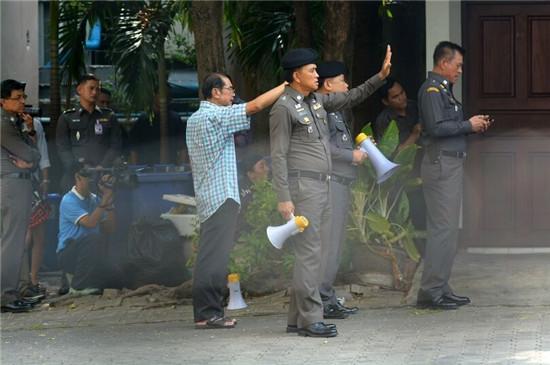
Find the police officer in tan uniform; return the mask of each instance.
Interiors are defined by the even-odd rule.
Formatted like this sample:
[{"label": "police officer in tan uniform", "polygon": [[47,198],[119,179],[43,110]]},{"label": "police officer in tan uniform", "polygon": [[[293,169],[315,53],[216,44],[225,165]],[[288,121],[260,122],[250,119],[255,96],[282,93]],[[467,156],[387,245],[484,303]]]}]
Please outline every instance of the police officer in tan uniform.
[{"label": "police officer in tan uniform", "polygon": [[456,254],[459,229],[460,208],[462,200],[463,180],[463,166],[466,155],[467,144],[466,138],[467,134],[484,132],[492,124],[488,115],[476,115],[467,120],[464,119],[462,105],[454,96],[452,88],[462,72],[464,49],[456,44],[447,41],[438,43],[434,52],[434,67],[418,91],[418,107],[422,130],[422,144],[426,147],[421,167],[421,174],[427,210],[427,237],[424,255],[424,269],[421,281],[421,288],[418,293],[417,305],[422,308],[445,309],[454,309],[470,303],[469,297],[456,295],[452,290],[449,283],[454,258]]},{"label": "police officer in tan uniform", "polygon": [[[335,337],[338,333],[335,325],[323,323],[323,306],[318,288],[322,272],[322,249],[328,245],[330,239],[331,215],[329,182],[332,169],[330,138],[327,113],[343,109],[363,100],[382,84],[381,76],[376,76],[358,87],[343,93],[320,94],[314,92],[318,87],[318,76],[315,63],[318,55],[313,49],[302,49],[290,50],[283,58],[282,66],[285,71],[285,79],[289,84],[272,108],[270,116],[270,132],[273,182],[278,200],[278,209],[284,219],[290,219],[292,214],[305,216],[309,221],[309,227],[302,233],[296,236],[294,241],[295,261],[287,325],[287,332],[296,332],[302,336],[321,337]],[[389,74],[391,55],[389,46],[383,68]]]},{"label": "police officer in tan uniform", "polygon": [[[342,246],[345,239],[345,229],[348,215],[351,192],[351,187],[357,176],[357,165],[363,162],[368,155],[360,149],[355,148],[353,135],[342,111],[328,112],[328,123],[330,134],[330,141],[332,165],[332,170],[330,183],[331,205],[331,234],[328,247],[323,249],[322,266],[322,279],[319,289],[324,309],[324,318],[333,318],[337,319],[344,318],[349,314],[357,313],[358,307],[346,307],[338,301],[333,286],[338,271]],[[349,91],[348,85],[345,79],[346,67],[341,61],[329,61],[318,65],[319,82],[320,86],[318,92],[324,94]],[[377,84],[377,78],[384,79],[384,74],[372,76],[370,81],[373,85]],[[371,92],[377,90],[373,88]]]},{"label": "police officer in tan uniform", "polygon": [[96,103],[100,88],[99,78],[91,74],[86,74],[79,79],[76,89],[80,99],[80,105],[76,108],[66,110],[59,118],[56,131],[56,143],[61,161],[65,172],[62,181],[62,188],[68,190],[72,186],[73,177],[70,172],[73,165],[79,160],[83,160],[94,166],[110,167],[121,152],[121,128],[112,109],[98,107]]},{"label": "police officer in tan uniform", "polygon": [[23,312],[31,309],[32,303],[25,302],[19,295],[18,286],[25,245],[25,237],[31,212],[32,194],[31,173],[38,165],[40,156],[34,140],[36,133],[32,128],[32,118],[24,112],[26,95],[24,94],[25,84],[12,79],[8,79],[1,82],[1,147],[0,160],[1,182],[1,285],[1,312]]}]

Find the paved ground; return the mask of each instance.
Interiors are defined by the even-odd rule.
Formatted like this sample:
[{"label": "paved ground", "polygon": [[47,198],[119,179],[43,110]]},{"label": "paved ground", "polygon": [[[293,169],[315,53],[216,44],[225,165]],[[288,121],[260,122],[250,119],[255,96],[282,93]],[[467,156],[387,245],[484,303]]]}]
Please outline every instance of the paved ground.
[{"label": "paved ground", "polygon": [[279,364],[308,364],[313,363],[338,364],[550,364],[550,255],[475,255],[459,254],[455,268],[453,285],[459,294],[470,295],[474,301],[472,305],[450,312],[418,310],[402,303],[402,298],[396,292],[376,291],[353,302],[362,308],[360,313],[347,320],[336,321],[340,335],[332,339],[311,339],[285,333],[285,300],[280,294],[249,301],[249,310],[237,311],[238,327],[232,330],[194,330],[191,321],[191,307],[184,305],[144,310],[142,306],[107,307],[103,309],[84,303],[19,315],[2,315],[2,364]]}]

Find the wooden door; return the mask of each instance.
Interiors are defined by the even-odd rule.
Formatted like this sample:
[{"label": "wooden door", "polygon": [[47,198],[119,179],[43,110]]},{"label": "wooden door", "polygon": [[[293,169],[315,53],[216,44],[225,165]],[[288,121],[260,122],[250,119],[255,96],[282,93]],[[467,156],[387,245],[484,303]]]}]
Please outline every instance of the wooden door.
[{"label": "wooden door", "polygon": [[463,37],[466,50],[464,76],[464,100],[467,116],[480,113],[493,115],[495,122],[494,127],[484,135],[471,137],[466,171],[463,219],[462,244],[468,246],[507,247],[533,247],[550,246],[550,3],[522,2],[513,3],[507,2],[465,2],[463,8]]}]

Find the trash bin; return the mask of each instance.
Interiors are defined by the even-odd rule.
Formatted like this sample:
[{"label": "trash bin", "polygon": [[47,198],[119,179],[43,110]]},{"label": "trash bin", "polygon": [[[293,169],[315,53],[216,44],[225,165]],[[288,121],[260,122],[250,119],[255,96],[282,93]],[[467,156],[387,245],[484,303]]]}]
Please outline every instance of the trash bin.
[{"label": "trash bin", "polygon": [[136,169],[129,167],[135,171],[135,186],[121,186],[116,189],[115,200],[116,224],[117,227],[115,235],[120,247],[125,247],[127,241],[129,226],[141,218],[159,218],[161,214],[169,210],[173,204],[162,199],[164,194],[182,194],[194,196],[194,192],[191,171],[175,171],[178,169],[173,165],[156,165],[151,168],[149,167]]}]

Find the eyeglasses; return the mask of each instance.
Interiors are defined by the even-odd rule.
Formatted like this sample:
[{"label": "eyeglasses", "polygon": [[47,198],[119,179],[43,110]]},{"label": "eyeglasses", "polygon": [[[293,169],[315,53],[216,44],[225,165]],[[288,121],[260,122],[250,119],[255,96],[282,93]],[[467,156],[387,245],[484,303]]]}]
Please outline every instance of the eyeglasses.
[{"label": "eyeglasses", "polygon": [[25,100],[29,97],[27,96],[29,95],[24,94],[20,95],[16,97],[8,98],[4,98],[7,100],[13,100],[20,101]]},{"label": "eyeglasses", "polygon": [[234,92],[235,90],[236,89],[232,86],[225,86],[221,88],[223,89],[227,89]]}]

